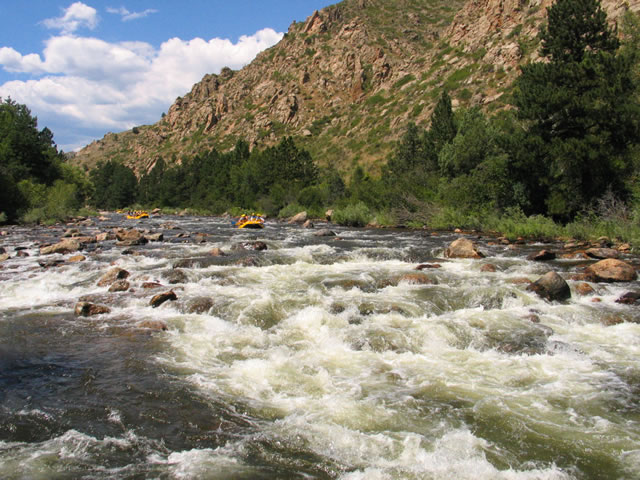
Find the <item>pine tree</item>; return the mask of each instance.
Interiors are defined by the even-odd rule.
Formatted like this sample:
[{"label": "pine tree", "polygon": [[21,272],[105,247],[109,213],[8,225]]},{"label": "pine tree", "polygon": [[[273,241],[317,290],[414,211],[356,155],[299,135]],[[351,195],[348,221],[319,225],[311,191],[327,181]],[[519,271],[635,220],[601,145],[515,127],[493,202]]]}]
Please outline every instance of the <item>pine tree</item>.
[{"label": "pine tree", "polygon": [[514,98],[521,119],[526,121],[529,135],[526,144],[540,146],[535,161],[541,163],[534,170],[541,172],[538,189],[544,195],[547,212],[559,218],[567,220],[609,189],[622,198],[626,192],[624,181],[631,165],[629,148],[638,138],[638,116],[640,110],[636,101],[636,89],[631,62],[624,56],[618,54],[619,43],[607,20],[598,0],[558,0],[548,10],[548,23],[541,31],[542,48],[541,53],[547,61],[526,65],[516,83]]}]

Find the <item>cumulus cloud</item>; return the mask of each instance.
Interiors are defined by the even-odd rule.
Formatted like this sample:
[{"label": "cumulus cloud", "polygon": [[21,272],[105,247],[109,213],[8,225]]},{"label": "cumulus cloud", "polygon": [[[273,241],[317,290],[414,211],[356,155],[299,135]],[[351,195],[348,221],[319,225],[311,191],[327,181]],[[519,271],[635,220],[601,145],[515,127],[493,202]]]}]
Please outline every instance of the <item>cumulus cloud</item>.
[{"label": "cumulus cloud", "polygon": [[113,14],[120,15],[123,21],[130,21],[146,17],[151,14],[158,12],[154,9],[147,9],[141,12],[131,12],[124,7],[114,8],[109,7],[105,10],[109,13]]},{"label": "cumulus cloud", "polygon": [[31,53],[24,55],[9,47],[0,48],[0,64],[6,71],[31,75],[32,79],[10,81],[0,86],[0,98],[10,97],[29,106],[59,138],[60,132],[72,127],[77,131],[85,129],[98,132],[94,138],[83,137],[70,143],[64,140],[61,146],[67,151],[81,146],[109,131],[125,130],[137,125],[155,122],[177,97],[183,95],[207,73],[218,73],[224,65],[237,70],[250,62],[259,52],[278,42],[283,34],[266,28],[253,35],[240,37],[236,43],[221,38],[184,40],[177,38],[168,39],[157,49],[145,42],[130,42],[110,43],[97,38],[73,36],[69,34],[52,37],[46,43],[42,54]]},{"label": "cumulus cloud", "polygon": [[59,30],[64,34],[70,34],[83,27],[93,30],[97,26],[99,21],[96,9],[93,8],[81,2],[75,2],[63,11],[63,15],[55,18],[47,19],[42,22],[47,28]]}]

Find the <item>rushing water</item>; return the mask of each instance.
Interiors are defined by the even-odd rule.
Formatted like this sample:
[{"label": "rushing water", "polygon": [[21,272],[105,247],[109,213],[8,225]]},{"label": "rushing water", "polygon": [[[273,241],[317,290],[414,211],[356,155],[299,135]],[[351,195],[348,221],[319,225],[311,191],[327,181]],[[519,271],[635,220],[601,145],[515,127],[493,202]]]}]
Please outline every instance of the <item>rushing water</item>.
[{"label": "rushing water", "polygon": [[[618,304],[615,299],[638,285],[593,284],[595,294],[580,297],[573,288],[571,301],[550,303],[527,291],[518,278],[534,280],[552,268],[566,278],[584,266],[584,260],[526,261],[527,252],[558,246],[537,245],[515,249],[474,238],[487,258],[480,260],[444,260],[442,251],[458,235],[421,232],[333,228],[338,237],[316,237],[314,231],[269,221],[263,231],[234,230],[222,219],[183,217],[128,221],[114,215],[81,230],[92,235],[119,226],[134,226],[164,233],[164,241],[127,249],[107,240],[84,251],[85,261],[44,268],[37,262],[68,259],[71,255],[39,256],[39,243],[56,241],[64,229],[12,229],[0,241],[12,258],[0,264],[0,477],[6,479],[94,478],[229,479],[304,478],[379,479],[549,479],[640,478],[640,327],[637,307]],[[96,282],[114,264],[130,272],[131,291],[113,293]],[[81,297],[111,307],[111,313],[88,317],[74,316],[74,307]],[[442,267],[423,270],[430,284],[402,279],[420,263],[437,263]],[[149,298],[172,288],[179,298],[152,309]],[[267,251],[235,251],[233,244],[264,240]],[[169,328],[165,332],[139,327],[143,320],[162,320]],[[221,258],[207,255],[215,246],[230,254]],[[142,282],[158,282],[164,286],[154,290],[142,289]],[[26,247],[29,257],[15,258],[15,247]],[[486,262],[497,266],[497,272],[480,271]],[[195,232],[207,234],[204,243],[196,242]],[[192,313],[195,304],[205,305],[204,313]]]}]

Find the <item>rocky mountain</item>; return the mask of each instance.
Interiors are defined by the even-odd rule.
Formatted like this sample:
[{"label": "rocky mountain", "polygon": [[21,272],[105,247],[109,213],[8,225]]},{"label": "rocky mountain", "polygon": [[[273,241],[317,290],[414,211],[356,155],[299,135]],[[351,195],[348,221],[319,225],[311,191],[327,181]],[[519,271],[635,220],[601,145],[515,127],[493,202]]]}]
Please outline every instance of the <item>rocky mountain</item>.
[{"label": "rocky mountain", "polygon": [[[275,144],[285,135],[294,136],[298,144],[310,151],[317,163],[348,171],[359,163],[373,171],[383,163],[408,122],[427,125],[432,109],[443,88],[448,89],[454,105],[480,105],[489,111],[502,108],[520,64],[537,60],[538,30],[551,0],[355,0],[346,0],[314,13],[304,22],[293,22],[283,39],[275,46],[259,54],[253,62],[239,71],[224,69],[218,74],[208,74],[184,96],[177,99],[163,118],[153,125],[137,127],[127,132],[111,133],[87,146],[75,156],[74,162],[89,168],[101,160],[116,159],[131,167],[140,175],[150,170],[160,157],[171,164],[205,149],[231,149],[240,138],[248,141],[251,147]],[[640,11],[640,0],[602,0],[612,22],[628,10]]]}]

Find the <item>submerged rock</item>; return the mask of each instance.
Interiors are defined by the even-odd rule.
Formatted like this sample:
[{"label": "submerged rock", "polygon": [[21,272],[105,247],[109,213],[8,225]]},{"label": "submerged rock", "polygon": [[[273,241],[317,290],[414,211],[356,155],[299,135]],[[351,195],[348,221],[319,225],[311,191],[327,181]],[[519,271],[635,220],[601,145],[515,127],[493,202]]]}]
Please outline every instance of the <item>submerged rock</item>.
[{"label": "submerged rock", "polygon": [[532,254],[528,255],[527,259],[531,261],[547,261],[556,259],[556,255],[554,252],[547,250],[540,250],[542,251],[532,253]]},{"label": "submerged rock", "polygon": [[120,292],[129,290],[130,286],[130,283],[126,280],[116,280],[110,287],[108,291],[111,292]]},{"label": "submerged rock", "polygon": [[164,331],[168,330],[168,326],[164,321],[160,320],[145,320],[138,323],[137,326],[140,328],[145,328],[153,330]]},{"label": "submerged rock", "polygon": [[640,301],[640,293],[636,292],[627,292],[624,294],[616,300],[616,303],[631,305],[637,303],[639,299]]},{"label": "submerged rock", "polygon": [[186,305],[186,313],[192,313],[201,314],[206,313],[213,307],[214,303],[212,299],[208,297],[197,297],[188,301]]},{"label": "submerged rock", "polygon": [[101,277],[97,284],[97,285],[102,287],[110,285],[119,280],[125,279],[129,277],[130,273],[128,271],[118,267],[114,267]]},{"label": "submerged rock", "polygon": [[76,316],[91,316],[101,314],[110,313],[111,309],[107,306],[94,304],[89,302],[78,302],[75,306],[74,312]]},{"label": "submerged rock", "polygon": [[329,229],[322,229],[313,233],[313,235],[319,237],[323,237],[336,236],[336,233]]},{"label": "submerged rock", "polygon": [[539,279],[528,286],[526,290],[533,291],[541,297],[551,301],[562,301],[571,298],[571,293],[570,288],[566,281],[558,274],[552,271],[544,275]]}]

